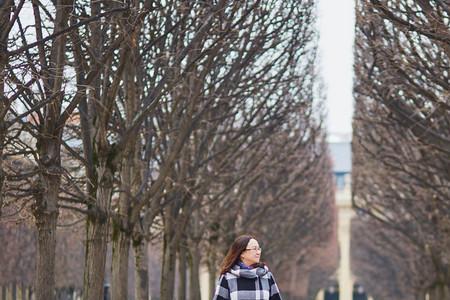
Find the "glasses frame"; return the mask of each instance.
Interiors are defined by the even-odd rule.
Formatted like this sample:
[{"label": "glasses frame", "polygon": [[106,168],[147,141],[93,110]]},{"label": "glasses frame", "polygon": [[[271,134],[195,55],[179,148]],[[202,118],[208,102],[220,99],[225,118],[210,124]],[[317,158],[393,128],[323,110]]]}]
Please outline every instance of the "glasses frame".
[{"label": "glasses frame", "polygon": [[245,248],[245,250],[262,251],[262,248],[260,247],[257,248]]}]

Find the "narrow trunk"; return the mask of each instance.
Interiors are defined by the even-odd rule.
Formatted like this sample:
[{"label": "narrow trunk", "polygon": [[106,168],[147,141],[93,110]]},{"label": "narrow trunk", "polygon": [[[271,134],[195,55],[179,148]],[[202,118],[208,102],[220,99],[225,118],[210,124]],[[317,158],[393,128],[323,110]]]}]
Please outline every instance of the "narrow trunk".
[{"label": "narrow trunk", "polygon": [[11,288],[12,288],[11,292],[12,300],[16,300],[17,298],[17,285],[14,281],[14,283],[12,283]]},{"label": "narrow trunk", "polygon": [[85,264],[83,290],[83,300],[103,300],[103,290],[108,239],[109,229],[109,220],[108,215],[111,198],[113,174],[111,170],[104,166],[99,169],[99,182],[96,199],[99,211],[95,217],[89,217],[87,222],[86,245]]},{"label": "narrow trunk", "polygon": [[130,238],[128,234],[116,226],[113,230],[113,243],[112,266],[112,300],[128,299],[128,265],[130,242]]},{"label": "narrow trunk", "polygon": [[161,278],[161,300],[173,300],[174,295],[174,291],[176,258],[176,251],[172,246],[166,245],[163,252],[163,262]]},{"label": "narrow trunk", "polygon": [[126,156],[121,165],[120,176],[120,190],[117,219],[113,220],[113,226],[112,241],[113,245],[112,262],[112,299],[115,300],[128,299],[128,267],[130,244],[131,238],[130,233],[132,229],[129,219],[130,209],[130,198],[133,193],[131,189],[132,165],[132,157]]},{"label": "narrow trunk", "polygon": [[[40,180],[39,192],[35,197],[35,206],[33,211],[35,219],[37,231],[37,246],[36,265],[35,290],[36,300],[50,300],[55,299],[54,295],[55,285],[55,260],[56,238],[56,227],[58,215],[58,210],[57,206],[60,181],[59,175],[51,175],[44,173]],[[58,164],[59,159],[57,157],[52,163]]]},{"label": "narrow trunk", "polygon": [[[61,91],[64,75],[66,39],[65,34],[55,38],[52,43],[48,64],[51,68],[49,74],[45,71],[41,74],[41,78],[45,83],[45,94],[50,99],[54,93],[62,93],[44,107],[44,121],[39,126],[36,146],[39,157],[38,162],[40,173],[37,191],[35,195],[35,205],[33,210],[37,231],[37,249],[35,283],[36,300],[55,300],[55,269],[56,227],[58,215],[58,202],[61,177],[61,144],[63,129],[58,123],[64,95]],[[58,32],[67,26],[68,19],[73,6],[73,0],[58,0],[55,5],[56,11],[54,22],[54,32]],[[39,14],[39,9],[36,2],[32,0],[35,16]],[[46,61],[44,52],[39,50],[42,61]],[[45,63],[41,68],[46,69]]]},{"label": "narrow trunk", "polygon": [[[112,172],[109,174],[104,162],[107,151],[108,142],[106,137],[105,116],[108,112],[96,109],[101,104],[101,79],[98,75],[92,82],[92,87],[88,92],[88,101],[83,100],[80,104],[81,122],[83,133],[83,144],[84,154],[88,163],[86,167],[87,181],[87,189],[90,196],[95,197],[96,201],[94,207],[100,209],[103,215],[89,216],[86,225],[85,263],[84,274],[83,291],[82,296],[84,300],[103,300],[104,288],[103,289],[107,248],[109,220],[107,215],[111,196],[112,178]],[[92,22],[90,25],[91,33],[89,42],[92,49],[93,60],[89,62],[94,65],[95,61],[101,61],[101,51],[104,40],[101,33],[101,22]],[[98,15],[101,11],[101,5],[100,1],[90,0],[90,9],[93,16]],[[100,158],[103,162],[99,162]]]},{"label": "narrow trunk", "polygon": [[[176,255],[177,244],[174,226],[175,221],[171,214],[170,216],[165,216],[163,250],[162,270],[161,275],[161,300],[174,300],[175,277]],[[173,207],[169,207],[168,211],[174,208]]]},{"label": "narrow trunk", "polygon": [[186,300],[186,289],[187,285],[186,266],[187,263],[186,258],[187,260],[186,254],[186,250],[184,247],[180,246],[179,248],[178,255],[179,276],[178,297],[179,300]]},{"label": "narrow trunk", "polygon": [[108,224],[107,220],[101,220],[89,219],[87,222],[86,245],[85,270],[84,272],[83,295],[83,300],[103,300],[103,290],[105,269],[108,234]]},{"label": "narrow trunk", "polygon": [[426,300],[426,291],[424,290],[422,290],[418,292],[415,297],[415,300]]},{"label": "narrow trunk", "polygon": [[193,248],[192,248],[190,252],[190,275],[189,296],[190,294],[189,299],[201,299],[200,286],[200,250],[198,246]]},{"label": "narrow trunk", "polygon": [[217,261],[216,256],[217,256],[215,252],[211,253],[209,259],[208,263],[209,283],[209,292],[210,298],[212,298],[214,293],[214,289],[216,284],[218,272],[216,262]]},{"label": "narrow trunk", "polygon": [[[140,147],[139,133],[135,131],[132,135],[134,139],[130,138],[125,148],[120,166],[120,191],[118,208],[118,220],[113,229],[113,252],[112,275],[112,299],[117,300],[128,299],[128,265],[131,236],[133,229],[134,220],[130,220],[132,198],[139,189],[140,185],[139,170],[135,169],[137,161],[141,161],[138,150]],[[133,24],[126,22],[125,30],[131,34],[127,36],[129,39],[125,47],[121,51],[129,50],[129,55],[126,60],[125,69],[123,76],[125,99],[125,103],[126,127],[131,127],[138,108],[136,90],[136,46],[134,42],[137,38],[135,29]],[[132,1],[133,5],[139,6],[138,1]],[[133,13],[125,16],[133,19]],[[124,14],[124,21],[126,19]]]},{"label": "narrow trunk", "polygon": [[148,263],[147,241],[143,240],[133,241],[133,246],[135,257],[135,300],[149,300],[149,286]]},{"label": "narrow trunk", "polygon": [[24,283],[22,281],[21,286],[21,298],[22,300],[26,300],[27,298],[26,299],[27,293],[27,289]]},{"label": "narrow trunk", "polygon": [[35,286],[36,300],[49,300],[54,299],[55,277],[54,275],[55,261],[56,235],[57,211],[47,212],[44,215],[40,215],[39,219],[36,219],[37,233],[37,247],[36,270]]},{"label": "narrow trunk", "polygon": [[430,289],[429,294],[429,300],[443,300],[450,299],[450,291],[449,286],[442,283],[437,283],[434,287]]}]

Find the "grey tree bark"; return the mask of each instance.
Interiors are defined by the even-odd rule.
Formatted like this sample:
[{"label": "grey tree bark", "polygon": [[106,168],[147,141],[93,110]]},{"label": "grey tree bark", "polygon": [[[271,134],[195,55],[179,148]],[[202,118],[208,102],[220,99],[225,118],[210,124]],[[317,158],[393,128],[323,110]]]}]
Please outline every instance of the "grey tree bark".
[{"label": "grey tree bark", "polygon": [[212,298],[214,294],[214,287],[215,287],[218,274],[217,266],[216,261],[217,263],[217,259],[216,257],[217,255],[214,251],[213,253],[209,255],[211,256],[208,260],[207,268],[208,268],[209,289],[209,294],[211,299]]},{"label": "grey tree bark", "polygon": [[[88,96],[87,115],[90,119],[85,123],[84,132],[84,140],[91,141],[91,146],[84,150],[91,149],[92,153],[85,153],[89,160],[93,161],[93,170],[89,174],[93,177],[88,179],[88,185],[94,183],[90,192],[95,195],[95,203],[91,206],[92,210],[87,222],[87,235],[83,293],[83,300],[103,300],[103,288],[105,271],[106,255],[110,223],[109,223],[111,200],[115,170],[117,166],[118,151],[108,140],[109,124],[122,76],[127,55],[127,50],[121,49],[118,60],[113,62],[111,58],[107,59],[102,82],[99,76],[95,78]],[[106,54],[102,53],[103,45],[103,35],[100,27],[97,23],[92,25],[92,30],[90,43],[92,52],[97,60],[102,60]],[[91,1],[91,15],[98,15],[102,9],[98,1]],[[110,73],[115,62],[117,67],[113,78]]]},{"label": "grey tree bark", "polygon": [[140,239],[138,240],[133,240],[133,246],[135,257],[135,296],[136,300],[149,300],[149,286],[148,263],[148,252],[147,241]]},{"label": "grey tree bark", "polygon": [[189,288],[189,299],[201,299],[200,284],[200,263],[201,261],[200,250],[197,243],[197,246],[192,247],[190,253],[190,260],[189,269],[190,273]]},{"label": "grey tree bark", "polygon": [[[127,133],[133,137],[129,138],[124,150],[119,172],[120,180],[120,190],[118,208],[118,218],[113,223],[113,253],[112,276],[112,300],[126,299],[128,296],[128,266],[130,243],[136,221],[131,217],[131,207],[134,203],[134,198],[141,185],[141,168],[139,150],[141,141],[138,129]],[[125,125],[127,129],[133,126],[133,120],[137,113],[139,105],[140,94],[138,94],[137,73],[138,58],[137,44],[139,29],[131,27],[128,23],[128,19],[135,19],[135,15],[131,12],[124,20],[125,25],[122,25],[129,34],[127,37],[127,41],[124,45],[129,56],[126,61],[123,76],[124,103],[125,109]],[[138,1],[134,1],[134,6],[139,7]]]},{"label": "grey tree bark", "polygon": [[179,238],[176,233],[177,233],[176,226],[176,221],[174,217],[177,206],[173,203],[176,201],[172,201],[170,205],[165,209],[166,212],[164,216],[164,231],[163,252],[163,256],[161,278],[161,286],[160,290],[161,296],[161,300],[174,300],[175,279],[176,257],[176,251],[178,247],[179,242]]},{"label": "grey tree bark", "polygon": [[46,192],[36,196],[36,200],[37,204],[34,213],[36,219],[37,235],[37,249],[36,266],[35,289],[36,299],[40,300],[49,299],[54,299],[55,277],[55,261],[56,239],[56,227],[58,215],[57,201],[58,197],[60,178],[57,176],[48,176],[52,177],[46,180],[45,188]]},{"label": "grey tree bark", "polygon": [[112,244],[113,249],[112,260],[112,281],[111,283],[112,287],[111,296],[113,300],[128,299],[128,264],[130,244],[130,239],[128,234],[120,230],[117,224],[113,226],[113,234],[112,232],[113,240]]},{"label": "grey tree bark", "polygon": [[429,291],[429,300],[437,300],[450,299],[450,290],[448,285],[444,283],[436,283]]},{"label": "grey tree bark", "polygon": [[179,246],[178,255],[178,274],[179,278],[178,295],[178,299],[181,300],[186,300],[187,277],[187,257],[186,253],[187,249],[181,245]]},{"label": "grey tree bark", "polygon": [[98,187],[96,196],[97,206],[97,213],[93,216],[89,216],[87,221],[86,246],[86,252],[83,291],[83,299],[88,300],[103,300],[103,289],[107,247],[109,231],[109,219],[108,214],[110,207],[111,196],[113,184],[113,173],[106,161],[102,159],[97,170],[98,174]]}]

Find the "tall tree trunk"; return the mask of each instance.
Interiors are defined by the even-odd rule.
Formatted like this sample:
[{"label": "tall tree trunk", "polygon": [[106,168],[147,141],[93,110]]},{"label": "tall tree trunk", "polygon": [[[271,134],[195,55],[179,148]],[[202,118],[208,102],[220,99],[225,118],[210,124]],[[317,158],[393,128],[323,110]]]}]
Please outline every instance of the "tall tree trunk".
[{"label": "tall tree trunk", "polygon": [[60,179],[60,175],[55,175],[43,174],[41,181],[41,192],[36,195],[36,204],[34,210],[34,214],[36,222],[37,232],[37,250],[36,265],[35,288],[36,300],[50,300],[54,299],[55,279],[55,260],[56,238],[56,227],[58,215],[58,208],[57,208]]},{"label": "tall tree trunk", "polygon": [[[107,247],[109,221],[107,216],[112,189],[112,180],[113,172],[107,168],[105,155],[107,147],[106,130],[103,125],[106,112],[102,111],[97,111],[97,105],[100,101],[101,87],[101,79],[98,75],[92,82],[92,88],[88,93],[88,101],[83,100],[80,104],[81,122],[83,133],[83,147],[86,160],[89,164],[86,167],[88,194],[96,199],[96,203],[94,207],[101,211],[93,215],[88,216],[86,224],[86,241],[83,292],[82,296],[84,300],[103,300],[104,287],[103,289]],[[101,59],[101,52],[103,40],[101,32],[100,22],[94,22],[90,24],[91,32],[90,42],[94,59],[98,61]],[[101,11],[101,5],[98,1],[90,0],[91,15],[98,15]],[[99,159],[103,161],[95,161]]]},{"label": "tall tree trunk", "polygon": [[437,283],[430,289],[429,294],[430,295],[429,300],[439,300],[450,299],[450,290],[449,286],[443,283]]},{"label": "tall tree trunk", "polygon": [[178,251],[178,258],[179,276],[178,297],[179,300],[186,300],[187,275],[186,273],[187,265],[187,258],[185,246],[184,248],[181,244]]},{"label": "tall tree trunk", "polygon": [[113,221],[112,244],[113,242],[112,265],[112,299],[115,300],[128,299],[128,267],[130,243],[131,238],[130,235],[131,230],[129,222],[131,185],[131,175],[132,157],[126,157],[122,163],[120,173],[120,193],[119,200],[118,219]]},{"label": "tall tree trunk", "polygon": [[[176,251],[171,243],[165,241],[164,244],[165,244],[163,252],[162,272],[161,277],[161,300],[173,300],[174,295],[174,291],[176,258]],[[169,238],[171,237],[166,237]]]},{"label": "tall tree trunk", "polygon": [[48,212],[46,217],[42,217],[36,222],[37,230],[37,249],[36,266],[35,289],[36,299],[42,300],[47,299],[54,299],[55,278],[54,274],[55,262],[56,234],[56,226],[57,212],[52,213]]},{"label": "tall tree trunk", "polygon": [[198,246],[198,244],[190,249],[190,262],[189,269],[190,273],[189,298],[190,299],[201,299],[200,284],[200,261],[201,259],[200,254],[200,250]]},{"label": "tall tree trunk", "polygon": [[84,273],[83,296],[83,300],[103,300],[103,289],[107,248],[109,229],[109,219],[108,214],[110,207],[113,179],[113,171],[107,166],[106,162],[101,162],[98,172],[99,180],[96,198],[97,202],[98,211],[94,216],[90,216],[87,221],[86,245],[85,268]]},{"label": "tall tree trunk", "polygon": [[217,255],[214,250],[209,256],[208,263],[207,268],[208,266],[209,280],[209,292],[210,298],[212,298],[214,293],[214,289],[216,284],[218,272],[217,267]]},{"label": "tall tree trunk", "polygon": [[421,290],[419,291],[418,291],[415,297],[415,300],[426,300],[426,292],[425,290]]},{"label": "tall tree trunk", "polygon": [[83,289],[83,300],[103,300],[103,291],[106,256],[108,229],[108,222],[106,218],[100,220],[93,218],[88,218],[87,224],[86,243],[86,250],[85,265]]},{"label": "tall tree trunk", "polygon": [[176,251],[178,243],[176,234],[175,233],[175,221],[174,217],[175,203],[174,205],[175,199],[166,210],[165,221],[164,225],[163,256],[162,266],[161,281],[161,300],[173,300],[174,298],[175,277],[176,257]]},{"label": "tall tree trunk", "polygon": [[113,243],[112,266],[112,295],[112,300],[119,300],[128,298],[128,265],[130,242],[130,238],[128,234],[120,229],[116,224],[113,228]]},{"label": "tall tree trunk", "polygon": [[[33,212],[35,217],[37,230],[37,253],[35,283],[36,300],[55,300],[55,269],[56,227],[58,215],[58,202],[61,177],[61,144],[63,129],[59,122],[64,94],[61,94],[46,105],[44,112],[44,120],[40,125],[37,139],[38,161],[40,172],[38,191],[35,197],[36,201]],[[39,55],[43,62],[43,77],[41,78],[44,83],[46,97],[50,98],[54,95],[61,92],[63,81],[63,73],[65,65],[65,53],[67,41],[65,34],[53,39],[50,55],[47,66],[45,62],[47,61],[45,52],[40,50]],[[73,0],[57,0],[56,5],[56,15],[54,21],[54,32],[58,32],[67,27],[69,15],[73,7]],[[35,17],[40,14],[37,3],[32,0]]]},{"label": "tall tree trunk", "polygon": [[[200,267],[201,259],[200,250],[202,239],[202,232],[200,222],[201,218],[200,213],[198,207],[191,206],[190,209],[192,212],[188,218],[190,227],[190,237],[188,245],[189,257],[189,270],[190,274],[189,278],[189,299],[201,299],[200,284]],[[194,202],[190,202],[191,204]]]},{"label": "tall tree trunk", "polygon": [[148,252],[147,241],[142,239],[133,241],[133,246],[135,257],[135,300],[149,300],[149,286],[148,263]]},{"label": "tall tree trunk", "polygon": [[[131,206],[133,203],[132,197],[140,187],[140,173],[138,161],[140,160],[139,151],[140,145],[139,132],[135,130],[132,134],[135,138],[129,140],[126,146],[121,164],[120,175],[119,220],[113,230],[113,253],[112,276],[112,299],[117,300],[126,299],[128,295],[128,264],[130,243],[134,225],[137,220],[131,220]],[[126,125],[129,129],[132,125],[134,116],[136,115],[138,104],[138,100],[136,84],[136,42],[138,32],[126,19],[136,17],[133,13],[124,15],[128,18],[124,17],[125,27],[130,34],[126,36],[130,39],[125,45],[128,49],[129,56],[127,58],[123,77],[125,97]],[[139,7],[138,1],[134,0],[132,6]]]}]

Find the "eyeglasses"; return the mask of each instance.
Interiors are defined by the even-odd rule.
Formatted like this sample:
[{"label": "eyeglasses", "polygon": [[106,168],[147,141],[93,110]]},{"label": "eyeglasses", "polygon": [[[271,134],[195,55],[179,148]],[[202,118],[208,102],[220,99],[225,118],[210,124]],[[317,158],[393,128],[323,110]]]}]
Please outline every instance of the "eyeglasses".
[{"label": "eyeglasses", "polygon": [[258,251],[262,251],[262,248],[260,247],[254,247],[250,248],[246,248],[245,250],[251,250]]}]

